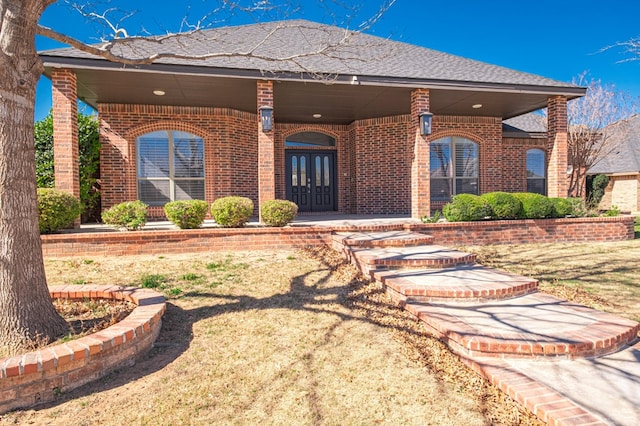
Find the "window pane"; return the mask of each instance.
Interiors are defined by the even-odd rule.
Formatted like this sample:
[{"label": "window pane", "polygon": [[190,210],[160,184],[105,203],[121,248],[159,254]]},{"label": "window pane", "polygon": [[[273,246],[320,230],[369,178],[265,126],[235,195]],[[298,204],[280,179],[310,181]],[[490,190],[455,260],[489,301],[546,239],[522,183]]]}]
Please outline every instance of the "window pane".
[{"label": "window pane", "polygon": [[321,161],[321,157],[316,155],[315,160],[315,185],[319,188],[322,184],[322,174]]},{"label": "window pane", "polygon": [[185,177],[204,177],[204,143],[203,139],[189,133],[174,131],[173,134],[174,173],[174,177],[178,178]]},{"label": "window pane", "polygon": [[328,156],[325,156],[324,159],[324,185],[326,186],[330,186],[330,178],[329,165],[330,165]]},{"label": "window pane", "polygon": [[204,200],[204,180],[175,180],[175,200],[184,200],[197,199]]},{"label": "window pane", "polygon": [[301,186],[306,186],[307,182],[306,163],[306,157],[301,155],[300,160],[300,172]]},{"label": "window pane", "polygon": [[291,161],[291,168],[292,172],[291,178],[292,186],[298,186],[298,167],[297,156],[292,156]]},{"label": "window pane", "polygon": [[450,201],[451,197],[451,179],[435,178],[437,179],[431,179],[430,184],[431,196],[431,200],[436,201]]},{"label": "window pane", "polygon": [[545,178],[545,156],[544,151],[537,149],[531,149],[527,151],[526,158],[527,178]]},{"label": "window pane", "polygon": [[478,151],[477,144],[469,141],[463,141],[457,140],[455,144],[455,173],[457,177],[478,177]]},{"label": "window pane", "polygon": [[290,147],[325,146],[336,146],[336,140],[332,137],[328,135],[322,133],[316,132],[301,132],[290,136],[286,138],[285,146]]},{"label": "window pane", "polygon": [[478,195],[478,188],[477,179],[473,178],[456,178],[456,194],[468,193]]},{"label": "window pane", "polygon": [[535,178],[537,179],[527,179],[527,192],[537,193],[539,194],[546,195],[546,184],[545,179],[539,179]]},{"label": "window pane", "polygon": [[168,133],[165,131],[158,131],[141,136],[137,140],[138,172],[138,177],[169,177],[169,144]]},{"label": "window pane", "polygon": [[143,202],[151,206],[161,206],[170,201],[170,179],[165,179],[157,180],[139,180],[138,191],[138,198]]},{"label": "window pane", "polygon": [[431,178],[446,177],[451,177],[451,148],[449,142],[434,141],[430,145],[430,174]]}]

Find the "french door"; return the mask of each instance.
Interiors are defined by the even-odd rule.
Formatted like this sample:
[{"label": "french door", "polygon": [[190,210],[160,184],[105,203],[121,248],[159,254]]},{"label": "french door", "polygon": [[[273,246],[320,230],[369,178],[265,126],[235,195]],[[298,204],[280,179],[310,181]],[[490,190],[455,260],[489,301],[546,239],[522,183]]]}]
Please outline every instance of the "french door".
[{"label": "french door", "polygon": [[287,199],[297,204],[300,212],[306,212],[336,211],[336,205],[335,201],[336,183],[335,151],[298,151],[286,150],[286,195]]}]

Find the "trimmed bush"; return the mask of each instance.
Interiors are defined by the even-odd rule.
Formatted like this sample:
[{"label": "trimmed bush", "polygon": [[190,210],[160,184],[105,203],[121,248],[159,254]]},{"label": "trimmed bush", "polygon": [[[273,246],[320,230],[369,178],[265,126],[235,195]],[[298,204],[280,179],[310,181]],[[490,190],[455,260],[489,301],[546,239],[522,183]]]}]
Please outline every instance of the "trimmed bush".
[{"label": "trimmed bush", "polygon": [[120,229],[124,229],[132,231],[139,229],[145,225],[147,216],[147,205],[140,201],[138,200],[120,203],[103,212],[102,215],[103,222],[108,225],[114,226]]},{"label": "trimmed bush", "polygon": [[492,215],[491,207],[481,197],[471,194],[458,194],[452,198],[452,201],[443,207],[443,213],[448,222],[471,221],[481,220]]},{"label": "trimmed bush", "polygon": [[553,202],[547,197],[543,195],[535,193],[514,193],[513,195],[517,197],[522,203],[522,209],[520,218],[535,219],[547,218],[553,215]]},{"label": "trimmed bush", "polygon": [[293,221],[298,211],[298,206],[293,202],[286,200],[277,200],[269,200],[263,203],[261,207],[261,214],[262,220],[266,225],[276,227],[282,227]]},{"label": "trimmed bush", "polygon": [[220,198],[214,201],[211,208],[211,213],[217,224],[226,227],[242,227],[252,215],[254,206],[252,201],[248,198],[236,196],[229,196]]},{"label": "trimmed bush", "polygon": [[181,229],[192,229],[199,228],[203,222],[208,210],[209,206],[207,202],[202,200],[183,200],[179,201],[175,201],[165,204],[164,209],[165,214],[169,220]]},{"label": "trimmed bush", "polygon": [[574,215],[573,208],[573,203],[570,199],[564,198],[549,198],[553,205],[552,217],[557,218],[562,218]]},{"label": "trimmed bush", "polygon": [[522,207],[521,201],[511,193],[501,192],[492,192],[481,195],[481,199],[488,203],[492,210],[492,218],[497,219],[517,219],[521,213]]},{"label": "trimmed bush", "polygon": [[37,192],[39,219],[39,229],[41,233],[51,233],[71,226],[76,219],[80,216],[82,210],[80,201],[69,193],[59,190],[51,188],[39,188]]}]

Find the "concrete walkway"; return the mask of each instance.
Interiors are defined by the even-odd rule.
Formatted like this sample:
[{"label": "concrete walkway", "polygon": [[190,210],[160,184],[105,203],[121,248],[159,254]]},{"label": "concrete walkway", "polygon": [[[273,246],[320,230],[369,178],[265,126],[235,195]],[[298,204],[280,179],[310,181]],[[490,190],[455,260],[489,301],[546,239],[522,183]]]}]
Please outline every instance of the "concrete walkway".
[{"label": "concrete walkway", "polygon": [[537,281],[476,265],[474,255],[431,244],[429,236],[403,231],[379,232],[335,233],[334,246],[363,271],[380,282],[395,301],[418,317],[436,335],[443,339],[468,364],[548,424],[569,425],[640,425],[640,345],[637,341],[640,325],[636,322],[559,299],[537,291]]}]

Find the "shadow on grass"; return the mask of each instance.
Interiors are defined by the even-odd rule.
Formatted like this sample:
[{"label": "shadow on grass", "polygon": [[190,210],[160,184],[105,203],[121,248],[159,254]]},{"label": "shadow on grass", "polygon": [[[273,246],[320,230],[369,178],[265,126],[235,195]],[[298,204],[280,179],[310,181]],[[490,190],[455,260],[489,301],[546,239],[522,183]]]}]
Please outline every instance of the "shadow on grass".
[{"label": "shadow on grass", "polygon": [[[191,347],[194,337],[193,326],[200,321],[236,312],[254,312],[258,316],[262,310],[285,309],[297,312],[308,312],[334,315],[337,321],[333,326],[323,331],[325,335],[312,350],[308,359],[312,359],[312,352],[329,343],[337,325],[350,321],[364,322],[389,331],[403,344],[410,358],[417,361],[438,378],[439,395],[446,395],[452,381],[457,382],[460,389],[475,389],[473,396],[482,415],[489,420],[495,419],[494,413],[504,412],[503,408],[492,406],[489,401],[501,400],[495,396],[499,391],[487,384],[479,389],[476,373],[466,368],[456,355],[452,354],[443,342],[429,335],[424,327],[408,312],[395,306],[386,296],[385,291],[361,275],[337,253],[327,248],[307,250],[306,256],[320,262],[324,266],[291,278],[286,292],[260,297],[199,292],[186,293],[182,299],[203,299],[202,305],[189,309],[184,309],[172,303],[168,303],[160,334],[152,350],[132,367],[124,368],[96,381],[59,396],[57,400],[35,408],[49,408],[77,398],[122,387],[129,383],[158,372],[177,359]],[[331,278],[338,279],[342,286],[325,286]],[[217,303],[206,303],[208,298],[217,299]],[[316,389],[308,389],[311,395],[315,395]],[[270,395],[270,399],[277,400],[277,395]],[[309,274],[315,274],[312,280],[308,279]],[[335,309],[337,305],[348,309]],[[522,412],[516,416],[527,416]],[[237,332],[242,332],[240,324]],[[317,417],[322,417],[319,411]]]}]

